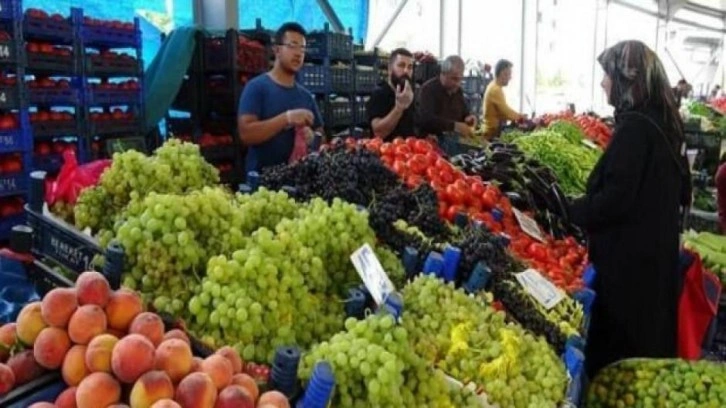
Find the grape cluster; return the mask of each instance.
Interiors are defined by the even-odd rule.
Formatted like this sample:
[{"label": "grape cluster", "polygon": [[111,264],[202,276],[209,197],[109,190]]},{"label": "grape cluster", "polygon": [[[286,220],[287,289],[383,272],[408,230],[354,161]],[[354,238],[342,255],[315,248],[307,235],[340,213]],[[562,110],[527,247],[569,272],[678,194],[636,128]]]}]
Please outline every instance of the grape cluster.
[{"label": "grape cluster", "polygon": [[74,209],[76,226],[81,229],[90,228],[93,233],[112,228],[125,207],[133,200],[143,199],[146,195],[152,192],[163,194],[179,194],[200,189],[205,186],[212,186],[219,183],[218,171],[204,160],[197,145],[170,139],[151,156],[133,150],[114,154],[112,165],[103,172],[97,186],[85,189],[80,195]]},{"label": "grape cluster", "polygon": [[497,239],[484,228],[471,225],[465,228],[455,244],[461,251],[459,267],[459,272],[457,277],[459,282],[465,282],[476,265],[480,261],[484,263],[494,272],[509,273],[523,270],[523,266],[511,256]]},{"label": "grape cluster", "polygon": [[396,326],[392,315],[371,315],[362,322],[351,318],[345,321],[346,331],[336,334],[332,338],[317,345],[303,357],[300,368],[300,376],[305,380],[309,379],[315,363],[322,360],[328,361],[332,366],[336,382],[336,390],[332,402],[333,406],[355,407],[482,407],[477,397],[467,390],[451,390],[442,372],[431,368],[430,364],[415,354],[412,349],[408,332],[404,327]]},{"label": "grape cluster", "polygon": [[310,154],[294,164],[278,166],[266,169],[261,176],[261,184],[272,189],[279,189],[285,186],[296,187],[296,198],[307,199],[318,196],[328,201],[339,198],[350,203],[362,205],[368,205],[375,196],[392,188],[400,183],[397,176],[374,154],[362,148],[346,149],[342,145],[328,150]]},{"label": "grape cluster", "polygon": [[419,276],[403,289],[403,294],[406,307],[402,320],[417,353],[422,356],[453,377],[466,382],[470,381],[483,388],[492,403],[510,407],[555,406],[563,400],[567,381],[565,367],[544,339],[536,337],[523,330],[520,326],[506,323],[504,314],[496,311],[488,305],[490,301],[489,295],[472,297],[431,276]]}]

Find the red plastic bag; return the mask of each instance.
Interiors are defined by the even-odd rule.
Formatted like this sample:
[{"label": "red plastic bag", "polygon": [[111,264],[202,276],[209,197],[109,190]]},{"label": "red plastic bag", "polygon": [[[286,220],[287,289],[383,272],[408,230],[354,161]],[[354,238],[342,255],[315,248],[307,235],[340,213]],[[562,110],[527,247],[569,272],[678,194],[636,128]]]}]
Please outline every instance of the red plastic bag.
[{"label": "red plastic bag", "polygon": [[79,195],[84,188],[95,186],[98,182],[101,175],[106,168],[110,166],[112,160],[99,160],[79,166],[74,152],[69,150],[63,153],[63,158],[64,162],[55,181],[50,184],[46,190],[46,201],[50,206],[59,201],[75,204]]},{"label": "red plastic bag", "polygon": [[684,250],[686,257],[691,257],[692,261],[684,276],[683,288],[680,296],[678,314],[678,354],[681,358],[693,360],[700,359],[702,355],[702,345],[710,325],[717,313],[721,287],[719,279],[703,267],[700,256],[693,252]]},{"label": "red plastic bag", "polygon": [[303,157],[308,153],[307,141],[312,135],[312,130],[308,127],[295,127],[295,137],[293,149],[291,154],[289,158],[289,163],[295,163]]}]

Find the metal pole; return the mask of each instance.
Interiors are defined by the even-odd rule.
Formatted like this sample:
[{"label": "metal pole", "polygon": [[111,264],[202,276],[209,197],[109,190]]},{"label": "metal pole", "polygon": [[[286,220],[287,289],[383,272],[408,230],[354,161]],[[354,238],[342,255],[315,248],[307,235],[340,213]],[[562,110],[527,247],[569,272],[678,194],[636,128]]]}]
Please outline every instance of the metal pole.
[{"label": "metal pole", "polygon": [[386,35],[391,27],[398,17],[405,6],[409,0],[401,0],[401,1],[391,17],[383,28],[382,32],[378,35],[373,43],[373,48],[378,47],[380,43]]},{"label": "metal pole", "polygon": [[342,23],[334,9],[330,4],[328,0],[316,0],[319,6],[329,22],[335,32],[345,34],[345,29]]},{"label": "metal pole", "polygon": [[463,30],[462,26],[463,16],[463,0],[459,0],[458,3],[458,32],[457,51],[457,55],[461,56],[462,52],[462,34]]},{"label": "metal pole", "polygon": [[539,20],[540,0],[536,0],[535,5],[536,8],[535,13],[535,40],[534,63],[534,79],[533,83],[534,101],[531,107],[536,113],[537,109],[537,71],[539,59],[538,60],[539,42]]},{"label": "metal pole", "polygon": [[595,101],[596,73],[596,69],[598,50],[598,38],[600,27],[599,21],[600,17],[600,2],[599,0],[595,2],[595,23],[593,43],[593,56],[592,60],[591,81],[591,108],[594,108]]},{"label": "metal pole", "polygon": [[445,0],[440,0],[440,13],[439,32],[440,36],[439,37],[439,58],[444,58],[444,45],[445,35],[444,31],[445,19]]},{"label": "metal pole", "polygon": [[520,65],[519,69],[520,73],[520,101],[519,111],[523,113],[524,107],[525,95],[524,76],[525,78],[523,65],[525,58],[525,46],[524,48],[525,40],[526,14],[527,9],[526,4],[528,0],[521,0],[521,28],[520,51]]}]

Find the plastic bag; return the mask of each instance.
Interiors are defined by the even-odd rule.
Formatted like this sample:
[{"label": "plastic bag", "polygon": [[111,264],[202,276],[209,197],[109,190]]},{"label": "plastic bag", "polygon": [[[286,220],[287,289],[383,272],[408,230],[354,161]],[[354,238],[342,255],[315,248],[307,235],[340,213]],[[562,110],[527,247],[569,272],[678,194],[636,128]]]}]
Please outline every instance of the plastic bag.
[{"label": "plastic bag", "polygon": [[[701,358],[703,344],[709,328],[717,313],[719,299],[721,291],[721,284],[717,277],[704,268],[699,255],[690,251],[684,250],[682,254],[682,260],[688,268],[683,279],[683,286],[679,301],[678,312],[678,356],[685,359],[695,360]],[[692,260],[688,266],[687,259]]]},{"label": "plastic bag", "polygon": [[112,160],[99,160],[79,166],[74,152],[69,150],[63,153],[63,158],[64,162],[55,181],[50,184],[49,188],[46,188],[46,201],[50,206],[59,201],[65,202],[71,204],[75,204],[82,190],[96,185],[105,169],[111,165]]},{"label": "plastic bag", "polygon": [[289,158],[289,163],[295,163],[307,154],[308,150],[307,144],[308,140],[312,138],[312,130],[308,127],[295,127],[295,136],[293,149],[291,154]]}]

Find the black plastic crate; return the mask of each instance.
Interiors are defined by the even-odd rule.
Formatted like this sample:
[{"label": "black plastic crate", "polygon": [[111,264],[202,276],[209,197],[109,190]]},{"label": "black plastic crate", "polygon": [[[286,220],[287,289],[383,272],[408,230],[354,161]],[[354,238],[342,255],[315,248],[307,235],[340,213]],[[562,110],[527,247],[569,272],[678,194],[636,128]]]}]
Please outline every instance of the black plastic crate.
[{"label": "black plastic crate", "polygon": [[327,24],[323,31],[309,33],[306,37],[306,58],[315,59],[324,59],[326,58],[344,60],[353,60],[353,43],[352,36],[346,34],[331,32]]},{"label": "black plastic crate", "polygon": [[379,73],[377,69],[361,69],[358,67],[355,72],[355,92],[360,92],[369,93],[373,91],[377,85],[380,79],[379,77]]},{"label": "black plastic crate", "polygon": [[78,74],[79,68],[76,59],[72,56],[60,56],[55,54],[39,53],[34,53],[28,52],[26,56],[27,60],[27,71],[34,73],[42,73],[63,75],[70,76],[74,76]]},{"label": "black plastic crate", "polygon": [[199,92],[198,87],[198,81],[194,78],[190,77],[184,79],[178,92],[174,100],[171,105],[172,110],[175,110],[189,112],[196,112],[199,108],[199,100],[198,96]]},{"label": "black plastic crate", "polygon": [[55,173],[60,170],[63,164],[63,159],[61,154],[48,154],[46,155],[34,155],[32,161],[32,166],[34,170],[39,170],[44,171],[48,173]]},{"label": "black plastic crate", "polygon": [[351,67],[330,67],[322,65],[304,65],[298,75],[301,84],[311,92],[320,94],[335,93],[350,93],[354,92],[354,87]]},{"label": "black plastic crate", "polygon": [[366,107],[367,101],[363,100],[357,100],[354,105],[355,105],[355,124],[361,126],[368,126],[369,124],[368,116]]},{"label": "black plastic crate", "polygon": [[166,118],[166,129],[168,136],[174,135],[174,137],[187,136],[191,137],[195,132],[194,124],[191,118]]},{"label": "black plastic crate", "polygon": [[354,53],[354,58],[356,62],[360,65],[370,66],[377,67],[387,67],[390,59],[389,55],[384,53],[380,49],[376,48],[370,51],[365,51],[359,50]]},{"label": "black plastic crate", "polygon": [[28,88],[28,94],[29,102],[34,105],[53,106],[79,106],[81,102],[80,93],[77,89],[69,88],[59,88]]},{"label": "black plastic crate", "polygon": [[37,121],[31,124],[33,134],[33,138],[44,137],[80,136],[80,127],[77,120],[73,119],[74,120],[58,121],[42,121],[44,122]]},{"label": "black plastic crate", "polygon": [[86,74],[90,76],[139,76],[143,74],[142,62],[134,58],[104,58],[98,55],[87,55],[85,63]]},{"label": "black plastic crate", "polygon": [[75,38],[75,32],[71,17],[61,19],[53,18],[45,18],[31,17],[26,13],[23,19],[23,34],[26,39],[46,40],[58,43],[68,44],[72,44]]},{"label": "black plastic crate", "polygon": [[4,86],[0,87],[0,109],[5,110],[18,109],[21,105],[21,101],[20,90],[18,86]]},{"label": "black plastic crate", "polygon": [[327,101],[322,103],[322,109],[326,126],[332,128],[336,127],[351,126],[354,121],[354,116],[353,103],[350,101]]},{"label": "black plastic crate", "polygon": [[237,47],[236,40],[237,40],[234,30],[229,30],[224,36],[206,37],[202,39],[203,50],[202,52],[203,68],[205,72],[213,71],[216,72],[230,71],[234,69],[235,59],[235,55]]}]

